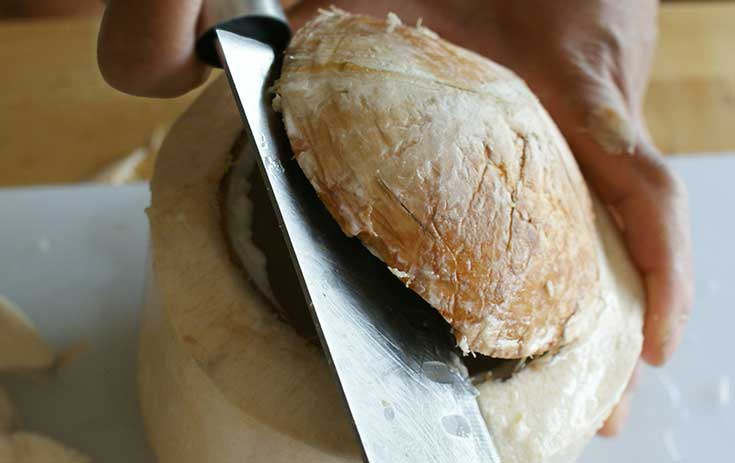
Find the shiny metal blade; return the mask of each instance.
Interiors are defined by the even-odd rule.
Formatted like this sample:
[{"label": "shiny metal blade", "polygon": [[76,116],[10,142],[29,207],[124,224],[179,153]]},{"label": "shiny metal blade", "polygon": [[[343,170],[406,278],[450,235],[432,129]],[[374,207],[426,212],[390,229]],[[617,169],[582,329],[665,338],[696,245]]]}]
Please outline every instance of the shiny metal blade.
[{"label": "shiny metal blade", "polygon": [[219,51],[244,120],[252,136],[253,154],[258,160],[314,319],[327,359],[334,368],[367,462],[375,463],[499,463],[498,458],[476,401],[476,391],[455,365],[460,364],[448,327],[438,314],[396,278],[356,240],[346,238],[328,213],[293,159],[280,118],[272,109],[269,88],[277,71],[275,53],[265,44],[224,31],[218,31]]}]

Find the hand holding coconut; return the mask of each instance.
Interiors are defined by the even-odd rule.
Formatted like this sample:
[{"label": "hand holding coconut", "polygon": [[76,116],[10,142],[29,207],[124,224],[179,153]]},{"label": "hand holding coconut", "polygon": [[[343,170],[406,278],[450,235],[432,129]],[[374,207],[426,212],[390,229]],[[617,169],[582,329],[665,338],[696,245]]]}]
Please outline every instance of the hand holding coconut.
[{"label": "hand holding coconut", "polygon": [[[395,2],[354,0],[335,2],[341,8],[381,15],[392,9],[407,22],[421,19],[442,36],[510,68],[525,79],[547,109],[569,143],[589,185],[616,217],[630,254],[643,277],[647,293],[647,308],[643,357],[651,364],[662,365],[675,349],[692,302],[692,285],[686,193],[678,180],[665,165],[649,138],[642,115],[642,104],[656,33],[657,1],[576,0],[564,2],[521,0],[512,2],[468,0],[450,3],[434,0]],[[202,83],[207,71],[196,59],[193,51],[201,2],[188,3],[185,9],[177,2],[159,0],[155,2],[111,1],[100,34],[100,67],[110,84],[133,94],[165,96],[179,95]],[[328,7],[328,3],[304,0],[290,9],[293,24],[298,27],[320,7]],[[615,432],[626,408],[627,398],[604,430]]]}]

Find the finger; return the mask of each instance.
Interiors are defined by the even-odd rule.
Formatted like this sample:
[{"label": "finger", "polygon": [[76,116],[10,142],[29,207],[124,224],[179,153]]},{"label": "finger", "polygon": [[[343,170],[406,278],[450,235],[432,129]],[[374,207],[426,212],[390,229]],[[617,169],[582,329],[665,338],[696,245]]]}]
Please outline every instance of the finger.
[{"label": "finger", "polygon": [[176,0],[111,0],[105,10],[98,39],[98,63],[103,76],[115,88],[134,95],[168,97],[180,95],[201,84],[207,76],[208,68],[197,60],[194,49],[202,0],[192,0],[184,2]]},{"label": "finger", "polygon": [[690,271],[684,272],[680,269],[672,268],[673,269],[653,271],[646,278],[646,285],[648,293],[648,305],[649,309],[646,315],[644,330],[644,342],[642,356],[650,364],[660,366],[670,359],[681,341],[691,308],[691,285],[687,280],[691,279]]},{"label": "finger", "polygon": [[[693,306],[694,294],[691,241],[689,223],[688,199],[685,188],[677,176],[673,176],[673,181],[654,182],[663,185],[667,193],[663,196],[668,200],[665,210],[669,211],[670,220],[666,236],[670,239],[667,244],[670,260],[665,268],[650,272],[647,276],[648,300],[649,309],[647,313],[644,334],[643,358],[652,365],[661,365],[669,359],[680,343]],[[660,263],[667,259],[660,259]]]},{"label": "finger", "polygon": [[619,434],[622,430],[626,421],[627,421],[630,411],[631,393],[626,392],[613,410],[603,426],[598,432],[599,435],[605,437],[613,437]]},{"label": "finger", "polygon": [[647,300],[647,309],[645,317],[643,359],[654,365],[661,365],[671,356],[681,339],[685,322],[691,309],[693,296],[693,282],[691,264],[691,251],[686,193],[681,183],[665,164],[658,153],[650,145],[639,144],[632,156],[613,156],[602,153],[586,151],[578,157],[586,176],[603,201],[612,206],[623,222],[623,233],[630,255],[643,276]]},{"label": "finger", "polygon": [[[688,210],[685,188],[650,143],[645,125],[638,116],[632,118],[621,94],[610,82],[588,76],[586,85],[579,85],[584,91],[571,98],[572,104],[552,99],[549,107],[571,147],[588,183],[606,205],[611,207],[622,224],[622,233],[631,258],[642,275],[646,293],[646,308],[644,332],[643,358],[650,364],[661,365],[672,355],[681,339],[685,322],[691,309],[693,297],[693,285]],[[626,148],[630,143],[633,149]]]},{"label": "finger", "polygon": [[597,433],[604,437],[613,437],[621,432],[629,416],[633,392],[638,381],[640,369],[640,363],[638,363],[624,392],[620,400],[611,413],[602,427]]},{"label": "finger", "polygon": [[667,167],[663,166],[659,154],[647,146],[641,146],[630,163],[637,173],[626,191],[614,206],[620,214],[625,224],[624,235],[633,259],[643,274],[647,297],[647,307],[644,330],[643,358],[652,365],[661,365],[669,359],[681,340],[685,324],[691,309],[693,297],[693,281],[691,265],[691,247],[689,233],[688,207],[684,188],[678,179]]},{"label": "finger", "polygon": [[[605,203],[612,208],[622,223],[622,231],[630,256],[642,275],[646,291],[646,308],[644,332],[643,358],[652,365],[662,365],[673,354],[683,335],[683,329],[692,305],[693,285],[688,210],[685,188],[650,142],[645,125],[639,116],[631,117],[631,113],[621,94],[614,85],[599,79],[591,79],[587,90],[577,98],[582,103],[574,109],[566,108],[566,118],[562,118],[562,128],[590,185]],[[587,130],[580,131],[574,121],[595,122]],[[632,141],[633,150],[619,149]],[[604,117],[590,119],[595,113]]]}]

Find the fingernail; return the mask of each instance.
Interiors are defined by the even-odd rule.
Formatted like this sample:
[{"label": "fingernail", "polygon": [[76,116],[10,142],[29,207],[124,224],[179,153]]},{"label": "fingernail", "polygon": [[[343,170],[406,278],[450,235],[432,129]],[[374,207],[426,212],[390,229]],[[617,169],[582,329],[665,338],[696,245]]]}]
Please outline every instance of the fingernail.
[{"label": "fingernail", "polygon": [[663,330],[661,333],[661,349],[667,359],[673,352],[675,347],[675,342],[678,337],[678,335],[682,330],[689,318],[689,313],[684,312],[677,317],[670,317],[669,322],[663,325]]}]

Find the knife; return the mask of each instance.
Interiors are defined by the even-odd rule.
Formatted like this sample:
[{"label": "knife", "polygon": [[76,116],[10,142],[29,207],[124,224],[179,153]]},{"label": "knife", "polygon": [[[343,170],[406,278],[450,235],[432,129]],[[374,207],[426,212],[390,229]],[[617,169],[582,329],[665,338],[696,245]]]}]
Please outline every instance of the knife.
[{"label": "knife", "polygon": [[269,91],[280,70],[280,58],[290,39],[290,29],[278,0],[204,1],[203,19],[209,27],[197,42],[197,53],[203,61],[214,66],[223,65],[249,137],[252,155],[256,157],[325,354],[340,387],[366,463],[500,463],[498,456],[476,400],[477,392],[462,372],[456,348],[448,326],[441,317],[413,292],[409,290],[357,241],[343,235],[294,161],[281,119],[272,108],[272,96]]}]

